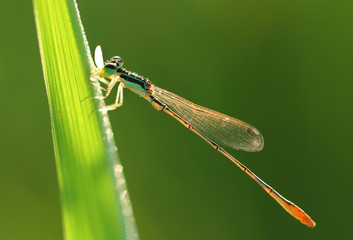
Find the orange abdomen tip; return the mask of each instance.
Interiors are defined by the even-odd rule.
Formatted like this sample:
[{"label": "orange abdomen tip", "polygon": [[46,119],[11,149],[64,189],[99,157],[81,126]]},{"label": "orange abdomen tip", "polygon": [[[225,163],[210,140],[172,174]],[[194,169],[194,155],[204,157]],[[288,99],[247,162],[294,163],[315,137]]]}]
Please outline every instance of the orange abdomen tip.
[{"label": "orange abdomen tip", "polygon": [[316,223],[311,219],[309,215],[308,215],[301,209],[292,203],[290,204],[289,204],[288,208],[285,208],[291,215],[297,219],[302,223],[308,226],[309,227],[315,227],[316,225]]}]

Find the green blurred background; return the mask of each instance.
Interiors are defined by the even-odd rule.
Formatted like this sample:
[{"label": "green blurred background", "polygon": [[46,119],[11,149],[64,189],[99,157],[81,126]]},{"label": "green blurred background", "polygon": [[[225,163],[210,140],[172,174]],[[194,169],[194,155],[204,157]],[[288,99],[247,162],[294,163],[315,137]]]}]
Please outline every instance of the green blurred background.
[{"label": "green blurred background", "polygon": [[[255,183],[228,160],[167,115],[156,111],[145,101],[128,91],[124,92],[124,106],[110,114],[121,160],[123,164],[140,236],[142,240],[218,239],[351,239],[353,219],[352,167],[353,103],[353,26],[352,1],[291,1],[261,0],[245,1],[223,0],[191,0],[169,1],[156,0],[110,1],[78,1],[82,19],[92,52],[97,44],[101,44],[106,58],[116,55],[123,57],[127,68],[149,78],[158,86],[169,90],[197,103],[241,119],[257,127],[265,137],[265,148],[261,153],[230,152],[279,192],[305,210],[318,223],[314,230],[306,227],[290,216]],[[3,1],[0,17],[0,64],[2,93],[0,97],[0,239],[62,239],[60,207],[47,101],[36,35],[31,1]]]}]

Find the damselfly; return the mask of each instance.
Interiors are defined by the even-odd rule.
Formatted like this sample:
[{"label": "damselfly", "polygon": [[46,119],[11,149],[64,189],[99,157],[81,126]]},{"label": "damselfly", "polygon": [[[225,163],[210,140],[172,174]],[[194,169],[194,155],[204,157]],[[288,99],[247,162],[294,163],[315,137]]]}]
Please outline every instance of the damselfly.
[{"label": "damselfly", "polygon": [[259,178],[244,165],[224,150],[218,143],[224,146],[239,150],[250,151],[261,151],[264,143],[263,137],[257,129],[250,125],[237,119],[195,104],[175,94],[154,85],[146,78],[122,68],[123,64],[123,60],[117,56],[113,57],[104,64],[101,47],[97,46],[95,53],[95,62],[98,67],[91,77],[92,82],[97,80],[106,85],[106,89],[98,84],[97,86],[107,92],[102,98],[108,97],[115,85],[119,82],[116,99],[115,103],[100,110],[113,110],[123,104],[123,88],[127,88],[150,102],[155,109],[166,113],[174,118],[186,127],[198,135],[208,143],[215,149],[221,153],[234,163],[254,180],[273,198],[288,212],[295,218],[299,220],[304,224],[313,228],[316,224],[306,213],[293,203],[284,198],[271,187]]}]

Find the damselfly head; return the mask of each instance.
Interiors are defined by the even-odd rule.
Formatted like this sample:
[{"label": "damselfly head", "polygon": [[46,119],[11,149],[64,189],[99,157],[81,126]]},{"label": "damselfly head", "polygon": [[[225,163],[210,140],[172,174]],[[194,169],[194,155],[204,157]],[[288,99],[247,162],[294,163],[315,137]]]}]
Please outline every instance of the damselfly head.
[{"label": "damselfly head", "polygon": [[116,73],[118,69],[122,67],[123,63],[123,61],[120,57],[116,56],[114,56],[109,61],[108,60],[104,66],[105,73],[108,75],[112,75]]}]

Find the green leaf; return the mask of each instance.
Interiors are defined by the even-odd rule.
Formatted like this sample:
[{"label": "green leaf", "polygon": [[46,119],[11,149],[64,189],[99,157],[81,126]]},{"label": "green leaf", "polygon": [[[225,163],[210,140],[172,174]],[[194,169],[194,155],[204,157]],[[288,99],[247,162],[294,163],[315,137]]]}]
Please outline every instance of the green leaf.
[{"label": "green leaf", "polygon": [[110,239],[138,239],[121,165],[119,164],[117,152],[107,114],[96,110],[104,105],[104,101],[91,98],[84,99],[90,96],[102,96],[99,90],[94,91],[89,79],[94,67],[89,48],[80,19],[76,3],[72,0],[34,0],[34,9],[43,69],[49,104],[54,147],[61,198],[64,232],[65,239],[69,240]]}]

